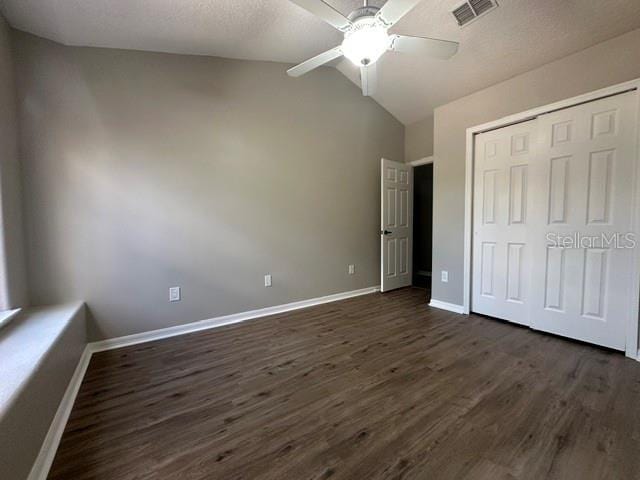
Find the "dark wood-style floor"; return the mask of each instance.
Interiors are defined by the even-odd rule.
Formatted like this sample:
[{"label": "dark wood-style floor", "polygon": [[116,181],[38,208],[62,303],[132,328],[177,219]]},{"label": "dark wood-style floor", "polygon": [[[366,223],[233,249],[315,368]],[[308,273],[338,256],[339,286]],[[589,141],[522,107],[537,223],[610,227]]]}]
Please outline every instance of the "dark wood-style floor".
[{"label": "dark wood-style floor", "polygon": [[635,479],[640,479],[640,365],[619,354],[532,331],[506,323],[477,316],[462,316],[427,307],[421,290],[407,289],[390,293],[369,295],[236,325],[97,354],[92,359],[49,477],[54,480],[233,479],[406,479]]}]

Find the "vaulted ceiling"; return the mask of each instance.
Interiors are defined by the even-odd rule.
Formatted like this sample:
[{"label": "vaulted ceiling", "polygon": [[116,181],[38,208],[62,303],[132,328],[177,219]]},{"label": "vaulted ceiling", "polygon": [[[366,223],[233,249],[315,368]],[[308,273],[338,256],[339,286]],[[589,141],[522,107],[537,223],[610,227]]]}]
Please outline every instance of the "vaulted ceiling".
[{"label": "vaulted ceiling", "polygon": [[[393,32],[453,40],[461,43],[459,52],[453,59],[445,61],[393,53],[385,55],[380,62],[378,92],[373,98],[406,125],[430,115],[434,107],[478,90],[572,53],[640,27],[640,0],[498,0],[499,8],[461,29],[450,13],[462,0],[424,0],[393,28]],[[0,0],[3,14],[14,27],[67,45],[108,47],[296,63],[341,43],[341,35],[330,26],[287,0]],[[326,0],[345,15],[363,4],[359,0]],[[337,63],[336,67],[355,83],[359,83],[358,71],[346,61]],[[370,4],[381,6],[385,0],[372,0]]]}]

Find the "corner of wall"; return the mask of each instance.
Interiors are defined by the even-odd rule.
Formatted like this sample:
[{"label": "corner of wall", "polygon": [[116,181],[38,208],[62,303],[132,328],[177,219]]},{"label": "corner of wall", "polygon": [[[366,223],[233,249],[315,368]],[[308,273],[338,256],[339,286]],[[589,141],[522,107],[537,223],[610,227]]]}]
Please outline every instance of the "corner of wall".
[{"label": "corner of wall", "polygon": [[2,267],[4,278],[11,280],[2,285],[5,307],[12,308],[27,305],[26,262],[24,244],[24,234],[22,198],[22,180],[19,147],[19,123],[17,109],[17,96],[14,59],[10,26],[0,13],[0,96],[3,105],[7,105],[0,114],[0,220],[3,228],[2,247],[4,260]]}]

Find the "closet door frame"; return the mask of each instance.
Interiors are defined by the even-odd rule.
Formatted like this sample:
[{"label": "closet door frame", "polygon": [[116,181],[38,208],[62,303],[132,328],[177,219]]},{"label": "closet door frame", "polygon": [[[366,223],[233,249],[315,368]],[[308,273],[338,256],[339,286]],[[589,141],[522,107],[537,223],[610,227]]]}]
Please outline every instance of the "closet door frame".
[{"label": "closet door frame", "polygon": [[[474,148],[476,135],[533,119],[541,115],[563,109],[626,92],[636,91],[636,125],[637,129],[635,151],[635,158],[633,188],[633,224],[632,231],[636,234],[636,238],[640,240],[640,79],[630,81],[609,87],[509,116],[467,129],[466,134],[465,202],[464,246],[463,313],[469,314],[471,307],[472,277],[473,223]],[[626,330],[626,343],[625,350],[626,356],[640,361],[640,353],[638,343],[638,338],[640,318],[640,245],[634,251],[634,264],[631,303],[628,307],[631,312]]]}]

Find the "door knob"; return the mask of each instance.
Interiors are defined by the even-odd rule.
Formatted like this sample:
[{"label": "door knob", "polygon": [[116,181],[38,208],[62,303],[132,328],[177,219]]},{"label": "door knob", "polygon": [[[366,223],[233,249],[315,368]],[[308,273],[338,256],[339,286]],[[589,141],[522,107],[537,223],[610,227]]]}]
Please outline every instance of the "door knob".
[{"label": "door knob", "polygon": [[384,235],[389,235],[393,233],[393,232],[386,230],[384,230],[380,233]]}]

